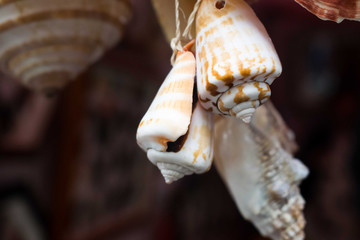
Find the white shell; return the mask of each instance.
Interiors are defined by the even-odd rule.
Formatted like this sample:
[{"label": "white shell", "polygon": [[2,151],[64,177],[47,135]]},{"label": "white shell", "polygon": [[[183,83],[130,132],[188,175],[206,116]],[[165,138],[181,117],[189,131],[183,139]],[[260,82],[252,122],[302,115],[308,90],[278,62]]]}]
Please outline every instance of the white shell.
[{"label": "white shell", "polygon": [[199,174],[203,173],[209,170],[211,166],[213,157],[213,139],[212,135],[213,131],[213,123],[212,119],[213,115],[203,110],[203,109],[199,103],[197,103],[193,113],[188,134],[182,148],[177,152],[163,152],[152,149],[148,149],[147,155],[149,159],[153,164],[157,165],[165,179],[166,183],[171,183],[181,178],[186,175],[189,175],[194,173]]},{"label": "white shell", "polygon": [[[202,173],[208,170],[211,165],[213,154],[212,134],[213,130],[212,115],[202,109],[199,103],[197,103],[192,113],[194,80],[195,76],[195,58],[192,52],[183,52],[177,57],[173,68],[164,81],[150,107],[140,123],[137,132],[137,143],[147,154],[149,160],[159,168],[167,183],[170,183],[192,173]],[[170,145],[175,143],[181,144],[181,148],[175,150],[171,149]]]},{"label": "white shell", "polygon": [[[234,115],[249,122],[249,118],[254,111],[256,107],[266,101],[270,95],[270,90],[269,86],[281,73],[282,69],[281,64],[273,45],[264,27],[246,2],[242,0],[203,0],[197,14],[196,25],[197,82],[200,101],[205,109],[219,114],[228,115]],[[252,84],[260,81],[264,87],[258,88],[254,85],[248,100],[244,97],[242,102],[238,102],[233,98],[232,108],[228,109],[221,109],[221,102],[222,96],[236,91],[237,86],[247,83]],[[261,89],[266,89],[267,97],[262,99],[253,96],[261,96],[264,94]],[[244,102],[250,103],[240,106],[241,111],[237,111],[234,107]],[[243,87],[250,89],[250,84]],[[248,95],[245,90],[244,95]],[[232,99],[227,98],[228,102]],[[243,110],[251,109],[247,111]]]},{"label": "white shell", "polygon": [[122,36],[123,26],[130,18],[130,7],[127,0],[89,0],[85,1],[79,0],[36,0],[12,1],[6,4],[0,5],[0,66],[2,70],[20,80],[25,85],[38,91],[51,91],[61,88],[69,81],[74,78],[102,56],[105,51],[115,45]]},{"label": "white shell", "polygon": [[149,149],[153,149],[157,151],[166,151],[168,142],[174,142],[179,138],[187,133],[191,118],[192,112],[192,103],[194,83],[195,73],[195,60],[194,55],[190,52],[185,52],[177,56],[174,66],[166,78],[161,86],[150,107],[144,116],[139,125],[137,132],[137,141],[140,147],[145,151]]},{"label": "white shell", "polygon": [[298,160],[293,158],[290,153],[284,150],[276,136],[269,136],[269,131],[261,128],[264,126],[256,126],[253,122],[248,125],[235,118],[223,118],[216,123],[215,132],[215,163],[218,170],[229,189],[240,211],[244,217],[252,222],[263,235],[275,240],[283,240],[304,239],[304,230],[305,221],[302,212],[304,205],[304,200],[300,194],[298,185],[308,174],[308,169]]}]

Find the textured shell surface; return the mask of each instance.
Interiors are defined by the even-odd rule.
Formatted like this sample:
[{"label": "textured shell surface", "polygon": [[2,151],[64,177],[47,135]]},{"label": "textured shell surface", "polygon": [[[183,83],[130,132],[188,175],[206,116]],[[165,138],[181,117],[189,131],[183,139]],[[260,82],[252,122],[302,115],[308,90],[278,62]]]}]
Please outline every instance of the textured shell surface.
[{"label": "textured shell surface", "polygon": [[[264,27],[251,8],[245,1],[239,0],[226,0],[222,1],[214,0],[203,0],[198,11],[196,19],[196,44],[197,66],[197,82],[200,101],[206,110],[225,115],[233,115],[243,119],[249,122],[249,111],[245,111],[244,116],[228,107],[224,107],[223,102],[219,100],[221,96],[230,93],[233,98],[233,107],[243,102],[251,102],[247,106],[254,109],[268,99],[270,95],[270,90],[269,86],[281,73],[282,69],[280,61],[272,43]],[[245,87],[248,91],[243,92],[239,87],[235,89],[236,87],[246,83],[252,83]],[[253,85],[257,82],[261,82],[263,86]],[[266,90],[266,98],[262,96]],[[239,94],[231,94],[237,92]]]},{"label": "textured shell surface", "polygon": [[[253,123],[245,124],[240,120],[235,118],[221,118],[215,125],[215,162],[217,169],[228,187],[233,198],[243,216],[252,222],[263,235],[275,240],[283,240],[304,239],[304,232],[305,220],[302,212],[305,202],[300,194],[299,187],[300,182],[308,175],[308,169],[298,160],[293,158],[292,155],[282,148],[276,136],[270,137],[268,129],[264,129],[267,124],[260,126]],[[228,144],[235,142],[239,144]]]},{"label": "textured shell surface", "polygon": [[60,88],[83,71],[91,64],[100,58],[105,51],[116,44],[122,36],[124,24],[129,20],[131,13],[130,6],[127,0],[105,0],[101,1],[91,0],[84,1],[80,0],[52,0],[50,5],[48,0],[16,0],[0,4],[0,66],[3,71],[20,80],[25,86],[40,91],[47,91]]},{"label": "textured shell surface", "polygon": [[212,114],[204,111],[198,102],[193,104],[193,96],[195,76],[195,58],[192,52],[186,51],[178,53],[174,66],[164,81],[153,101],[140,123],[137,132],[137,143],[146,152],[150,161],[159,168],[167,183],[170,183],[193,173],[202,173],[208,170],[211,165],[213,154],[212,134],[213,125]]},{"label": "textured shell surface", "polygon": [[344,19],[360,21],[360,0],[294,0],[302,6],[312,13],[318,17],[323,20],[329,20],[334,21],[339,23],[343,21]]}]

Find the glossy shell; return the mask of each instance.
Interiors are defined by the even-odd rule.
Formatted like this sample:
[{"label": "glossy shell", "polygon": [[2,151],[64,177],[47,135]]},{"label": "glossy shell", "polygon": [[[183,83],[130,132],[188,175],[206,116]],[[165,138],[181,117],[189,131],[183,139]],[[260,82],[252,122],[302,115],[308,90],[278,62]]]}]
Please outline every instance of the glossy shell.
[{"label": "glossy shell", "polygon": [[[280,75],[282,70],[280,61],[266,30],[247,3],[241,0],[203,0],[197,14],[196,27],[197,83],[200,100],[204,108],[210,111],[221,114],[228,115],[232,114],[230,110],[223,111],[219,99],[229,91],[233,93],[236,91],[237,86],[247,83],[261,82],[268,85],[264,87],[269,95],[269,85]],[[253,99],[254,93],[247,98],[250,100],[249,108],[254,108],[250,101],[258,100],[259,105],[268,98],[259,99],[262,93],[261,90],[257,92],[259,98]],[[249,115],[242,116],[241,114],[237,116],[247,121],[249,120]],[[234,98],[234,106],[240,103]],[[248,101],[246,97],[243,101]]]},{"label": "glossy shell", "polygon": [[168,142],[174,142],[179,138],[187,133],[191,118],[192,112],[192,102],[195,73],[195,60],[194,55],[190,52],[185,52],[177,57],[174,66],[164,81],[148,110],[141,121],[138,128],[137,135],[137,141],[140,147],[144,150],[153,149],[157,151],[166,151]]},{"label": "glossy shell", "polygon": [[302,6],[315,15],[324,20],[329,20],[334,21],[339,23],[343,21],[344,19],[360,21],[360,0],[294,0]]},{"label": "glossy shell", "polygon": [[173,68],[164,81],[153,101],[149,109],[141,121],[137,131],[137,140],[138,144],[147,154],[149,160],[159,168],[167,183],[170,183],[192,173],[202,173],[209,169],[212,161],[212,127],[212,115],[202,109],[199,103],[193,105],[193,96],[195,76],[195,58],[192,52],[181,52],[177,57]]},{"label": "glossy shell", "polygon": [[153,149],[149,149],[147,153],[149,160],[159,168],[166,182],[167,183],[171,183],[181,178],[186,175],[189,175],[194,173],[199,174],[203,173],[209,170],[211,166],[213,157],[213,121],[212,119],[213,115],[203,110],[203,109],[198,102],[193,113],[188,133],[181,148],[178,152],[167,152],[157,151]]},{"label": "glossy shell", "polygon": [[124,24],[129,20],[131,11],[127,0],[89,0],[85,1],[79,0],[28,0],[10,0],[0,4],[0,68],[5,72],[20,80],[25,85],[32,89],[43,92],[51,92],[60,88],[83,71],[90,65],[100,58],[105,51],[115,45],[122,36]]},{"label": "glossy shell", "polygon": [[[216,123],[215,132],[215,164],[224,181],[228,187],[233,198],[243,216],[255,225],[262,235],[269,237],[274,240],[300,240],[305,238],[304,232],[305,220],[302,212],[305,202],[300,194],[299,187],[300,182],[308,175],[308,169],[298,160],[293,158],[291,154],[284,149],[281,143],[282,139],[289,137],[287,135],[280,138],[277,134],[273,134],[269,126],[276,126],[277,122],[270,123],[259,120],[257,126],[253,121],[249,124],[245,124],[237,118],[223,118]],[[265,119],[271,121],[275,118],[262,115],[267,111],[256,111],[255,118]],[[228,144],[230,143],[236,142],[238,144]]]}]

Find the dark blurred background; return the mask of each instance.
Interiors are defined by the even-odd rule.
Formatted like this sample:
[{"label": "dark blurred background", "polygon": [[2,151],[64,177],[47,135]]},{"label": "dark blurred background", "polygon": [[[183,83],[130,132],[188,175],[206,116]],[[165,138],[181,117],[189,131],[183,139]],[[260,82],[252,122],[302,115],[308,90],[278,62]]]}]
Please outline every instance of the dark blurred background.
[{"label": "dark blurred background", "polygon": [[[9,240],[88,240],[92,239],[151,240],[179,239],[194,240],[236,239],[257,240],[263,239],[251,224],[242,218],[214,167],[206,174],[188,176],[176,183],[166,185],[156,167],[147,160],[145,155],[135,143],[136,127],[170,68],[171,50],[164,38],[153,11],[150,1],[134,0],[134,16],[127,28],[123,41],[57,96],[51,99],[32,93],[2,74],[0,80],[0,239]],[[302,183],[302,193],[307,202],[305,212],[307,221],[306,234],[308,240],[360,240],[360,187],[360,111],[357,106],[360,102],[360,22],[346,21],[340,24],[320,20],[292,0],[261,0],[253,4],[255,11],[267,29],[277,50],[283,65],[283,74],[272,86],[272,100],[290,127],[295,132],[300,149],[296,155],[310,168],[310,176]]]}]

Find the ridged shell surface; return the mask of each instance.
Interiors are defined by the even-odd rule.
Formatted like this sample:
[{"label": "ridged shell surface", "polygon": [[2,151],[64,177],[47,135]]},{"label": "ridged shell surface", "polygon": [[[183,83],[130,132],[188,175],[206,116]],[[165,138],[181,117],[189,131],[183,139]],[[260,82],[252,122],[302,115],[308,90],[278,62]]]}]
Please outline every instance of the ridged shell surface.
[{"label": "ridged shell surface", "polygon": [[0,66],[3,71],[20,80],[25,85],[32,89],[43,92],[53,91],[59,89],[101,57],[104,52],[116,44],[122,36],[124,24],[129,20],[131,13],[130,6],[127,0],[50,0],[10,0],[0,3]]},{"label": "ridged shell surface", "polygon": [[344,19],[360,21],[360,0],[294,0],[302,6],[315,15],[321,19],[334,21],[339,23],[343,21]]},{"label": "ridged shell surface", "polygon": [[[197,66],[197,82],[200,101],[204,108],[213,112],[226,115],[232,115],[230,109],[221,108],[219,98],[232,88],[247,83],[261,82],[265,85],[270,85],[281,73],[282,69],[279,59],[272,43],[264,27],[253,11],[244,0],[203,0],[197,14],[196,21],[196,44]],[[261,89],[257,89],[257,96],[263,94]],[[237,116],[248,121],[248,116]],[[239,104],[234,97],[234,106]],[[243,102],[250,101],[243,97]],[[252,96],[248,96],[250,100],[254,94],[252,92]],[[268,90],[269,86],[263,87]],[[250,108],[255,108],[249,104]]]},{"label": "ridged shell surface", "polygon": [[[299,187],[300,182],[308,175],[308,169],[298,160],[293,158],[292,155],[283,149],[276,135],[272,136],[268,134],[271,132],[263,128],[268,125],[256,126],[252,121],[249,125],[236,118],[223,118],[216,123],[215,132],[215,162],[217,169],[228,187],[233,198],[243,216],[254,224],[263,236],[267,236],[274,240],[297,240],[304,239],[304,232],[305,220],[302,212],[305,202],[300,194]],[[255,117],[259,113],[255,112]],[[238,144],[228,144],[233,142]]]}]

